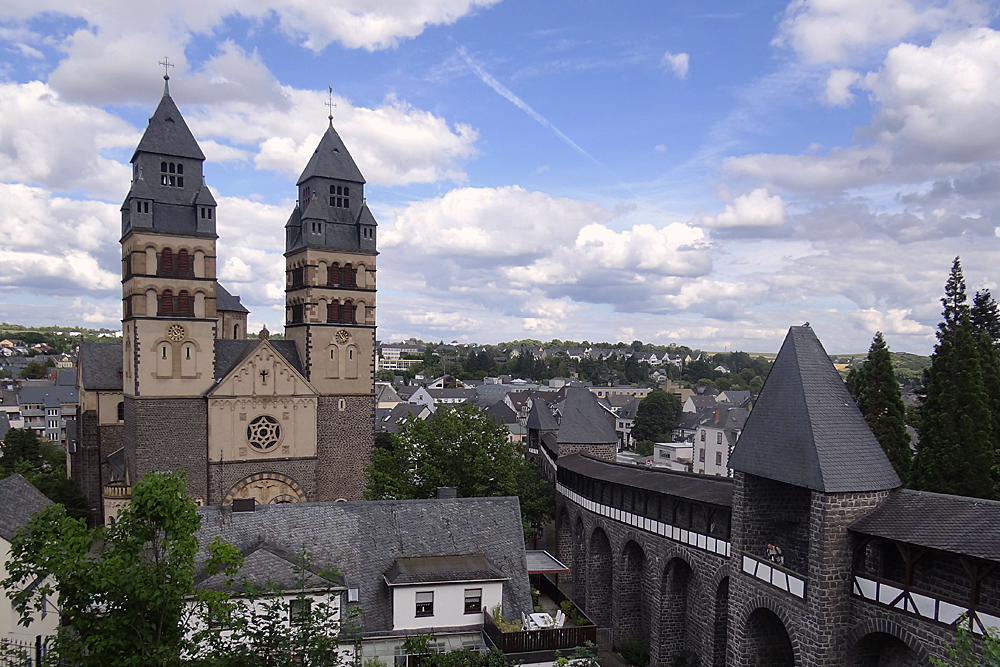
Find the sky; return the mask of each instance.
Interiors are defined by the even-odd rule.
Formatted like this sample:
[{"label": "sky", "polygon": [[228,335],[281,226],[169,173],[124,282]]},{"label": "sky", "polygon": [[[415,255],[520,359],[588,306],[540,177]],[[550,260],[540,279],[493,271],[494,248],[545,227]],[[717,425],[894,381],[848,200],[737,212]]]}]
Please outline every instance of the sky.
[{"label": "sky", "polygon": [[128,162],[161,95],[164,57],[170,58],[170,91],[207,157],[206,178],[218,202],[218,279],[251,310],[249,329],[281,330],[284,310],[283,226],[295,202],[295,182],[327,126],[330,87],[335,125],[366,178],[366,200],[378,220],[378,338],[491,343],[519,339],[676,343],[709,350],[776,351],[788,327],[809,321],[829,352],[864,352],[879,329],[893,350],[930,354],[950,264],[960,255],[970,292],[1000,285],[1000,37],[997,3],[972,0],[847,0],[628,2],[493,0],[181,0],[163,3],[104,0],[6,0],[0,11],[0,321],[120,328],[120,211],[131,178]]}]

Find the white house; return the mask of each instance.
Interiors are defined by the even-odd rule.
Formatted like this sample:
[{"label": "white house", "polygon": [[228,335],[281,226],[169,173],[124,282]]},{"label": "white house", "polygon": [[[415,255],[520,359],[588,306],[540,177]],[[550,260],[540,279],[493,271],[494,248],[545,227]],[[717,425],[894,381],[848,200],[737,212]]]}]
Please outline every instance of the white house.
[{"label": "white house", "polygon": [[664,467],[680,472],[690,471],[692,462],[693,448],[692,444],[685,442],[674,442],[670,443],[654,443],[653,461],[652,465],[659,467]]},{"label": "white house", "polygon": [[392,630],[424,630],[430,627],[457,627],[483,624],[483,607],[489,609],[502,604],[503,583],[509,579],[500,572],[481,554],[399,558],[383,577],[392,594]]}]

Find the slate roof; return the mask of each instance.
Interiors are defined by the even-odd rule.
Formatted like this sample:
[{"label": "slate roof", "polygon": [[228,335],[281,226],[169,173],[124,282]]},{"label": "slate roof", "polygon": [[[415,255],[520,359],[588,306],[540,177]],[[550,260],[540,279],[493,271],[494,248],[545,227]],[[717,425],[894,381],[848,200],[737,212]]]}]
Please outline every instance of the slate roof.
[{"label": "slate roof", "polygon": [[688,398],[687,400],[691,401],[696,412],[709,407],[714,407],[717,402],[715,396],[693,395]]},{"label": "slate roof", "polygon": [[675,471],[659,468],[650,468],[627,464],[613,463],[581,452],[558,458],[559,468],[580,474],[591,478],[647,490],[676,497],[689,499],[722,507],[732,507],[733,484],[731,478]]},{"label": "slate roof", "polygon": [[132,161],[139,152],[145,152],[205,160],[205,156],[165,87],[164,94],[133,154]]},{"label": "slate roof", "polygon": [[601,408],[595,395],[588,388],[574,387],[568,390],[563,407],[557,442],[561,444],[617,444],[618,436],[608,418],[605,410]]},{"label": "slate roof", "polygon": [[517,424],[517,414],[505,403],[499,400],[483,410],[497,423],[505,425]]},{"label": "slate roof", "polygon": [[20,474],[14,473],[0,480],[0,537],[9,541],[14,534],[36,513],[53,503]]},{"label": "slate roof", "polygon": [[78,362],[80,381],[80,386],[86,390],[122,391],[123,387],[122,375],[123,365],[122,341],[105,343],[91,342],[81,342]]},{"label": "slate roof", "polygon": [[892,489],[901,486],[898,477],[857,407],[819,340],[809,326],[793,326],[789,331],[730,458],[729,465],[734,470],[822,492],[861,492]]},{"label": "slate roof", "polygon": [[903,489],[894,490],[873,510],[848,526],[853,531],[919,546],[1000,562],[1000,502],[960,496]]},{"label": "slate roof", "polygon": [[422,404],[404,402],[396,404],[378,424],[380,429],[389,433],[396,433],[400,430],[401,422],[410,415],[418,415],[429,408]]},{"label": "slate roof", "polygon": [[217,203],[208,186],[203,181],[203,183],[194,201],[195,205],[206,205],[217,206]]},{"label": "slate roof", "polygon": [[390,586],[425,584],[453,582],[503,581],[508,580],[482,553],[475,554],[397,558],[392,567],[385,575],[385,581]]},{"label": "slate roof", "polygon": [[250,589],[261,590],[299,591],[315,589],[343,588],[343,577],[308,565],[294,555],[284,550],[262,543],[252,546],[243,553],[244,563],[237,576],[233,578],[232,587],[226,587],[228,577],[223,571],[210,575],[203,572],[194,579],[195,588],[200,590],[227,591],[237,594],[243,593],[249,585]]},{"label": "slate roof", "polygon": [[514,497],[499,498],[470,498],[393,501],[364,501],[262,505],[253,512],[233,512],[231,507],[201,507],[202,526],[196,534],[200,546],[196,559],[196,574],[203,572],[209,545],[216,535],[243,551],[261,543],[292,553],[308,551],[316,567],[337,569],[343,574],[345,585],[359,590],[364,630],[369,633],[384,632],[392,628],[391,592],[384,579],[398,558],[463,555],[480,552],[508,581],[504,583],[503,606],[512,617],[532,609],[525,559],[524,542],[518,499]]},{"label": "slate roof", "polygon": [[629,402],[619,409],[618,413],[618,417],[624,419],[630,419],[634,420],[636,416],[639,403],[641,402],[640,399],[633,397]]},{"label": "slate roof", "polygon": [[217,281],[216,286],[216,306],[217,310],[222,311],[249,313],[249,311],[241,304],[239,296],[234,296],[219,283]]},{"label": "slate roof", "polygon": [[542,431],[557,431],[560,427],[550,409],[545,402],[536,399],[533,404],[526,421],[527,428]]},{"label": "slate roof", "polygon": [[[220,379],[224,378],[259,345],[261,340],[254,338],[244,340],[220,339],[215,339],[215,378]],[[290,340],[269,340],[269,342],[289,364],[300,373],[304,373],[295,342]]]},{"label": "slate roof", "polygon": [[364,183],[364,178],[339,135],[331,123],[311,157],[309,162],[297,181],[297,186],[313,176]]},{"label": "slate roof", "polygon": [[0,441],[2,441],[10,427],[8,416],[6,411],[0,411]]},{"label": "slate roof", "polygon": [[56,386],[22,386],[18,391],[18,403],[22,405],[39,404],[47,407],[56,408],[64,404],[78,403],[78,389],[74,386]]}]

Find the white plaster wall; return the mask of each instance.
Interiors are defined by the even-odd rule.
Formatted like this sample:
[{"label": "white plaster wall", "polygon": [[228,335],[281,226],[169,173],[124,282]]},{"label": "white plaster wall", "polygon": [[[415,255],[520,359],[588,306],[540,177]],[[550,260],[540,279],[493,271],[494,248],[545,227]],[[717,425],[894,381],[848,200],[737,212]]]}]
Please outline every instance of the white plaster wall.
[{"label": "white plaster wall", "polygon": [[[482,606],[490,609],[502,603],[502,582],[483,583],[440,584],[429,586],[398,586],[393,588],[393,630],[402,630],[453,627],[483,624],[483,613],[468,614],[464,613],[465,590],[469,588],[482,588]],[[416,592],[434,592],[434,616],[416,616]]]},{"label": "white plaster wall", "polygon": [[[58,598],[48,599],[46,605],[47,611],[44,617],[37,612],[32,614],[32,621],[28,627],[18,624],[19,616],[14,610],[11,601],[4,592],[3,598],[0,602],[0,637],[21,642],[34,642],[34,638],[38,635],[47,636],[54,635],[59,625],[59,616],[56,603]],[[6,540],[0,537],[0,578],[7,578],[7,564],[10,558],[10,543]]]}]

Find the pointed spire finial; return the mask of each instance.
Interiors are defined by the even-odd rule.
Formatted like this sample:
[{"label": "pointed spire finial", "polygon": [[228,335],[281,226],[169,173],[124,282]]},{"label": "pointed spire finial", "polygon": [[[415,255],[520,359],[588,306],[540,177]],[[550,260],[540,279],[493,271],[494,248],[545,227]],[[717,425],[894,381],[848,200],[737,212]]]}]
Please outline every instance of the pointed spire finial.
[{"label": "pointed spire finial", "polygon": [[332,91],[332,86],[328,86],[329,95],[329,99],[326,104],[329,109],[329,114],[328,118],[331,126],[332,126],[333,114],[333,110],[337,105],[333,102]]},{"label": "pointed spire finial", "polygon": [[164,85],[164,96],[169,96],[168,81],[169,83],[169,68],[174,67],[174,64],[170,63],[168,57],[165,56],[163,60],[158,63],[159,65],[164,67],[165,73],[163,77],[165,82]]}]

